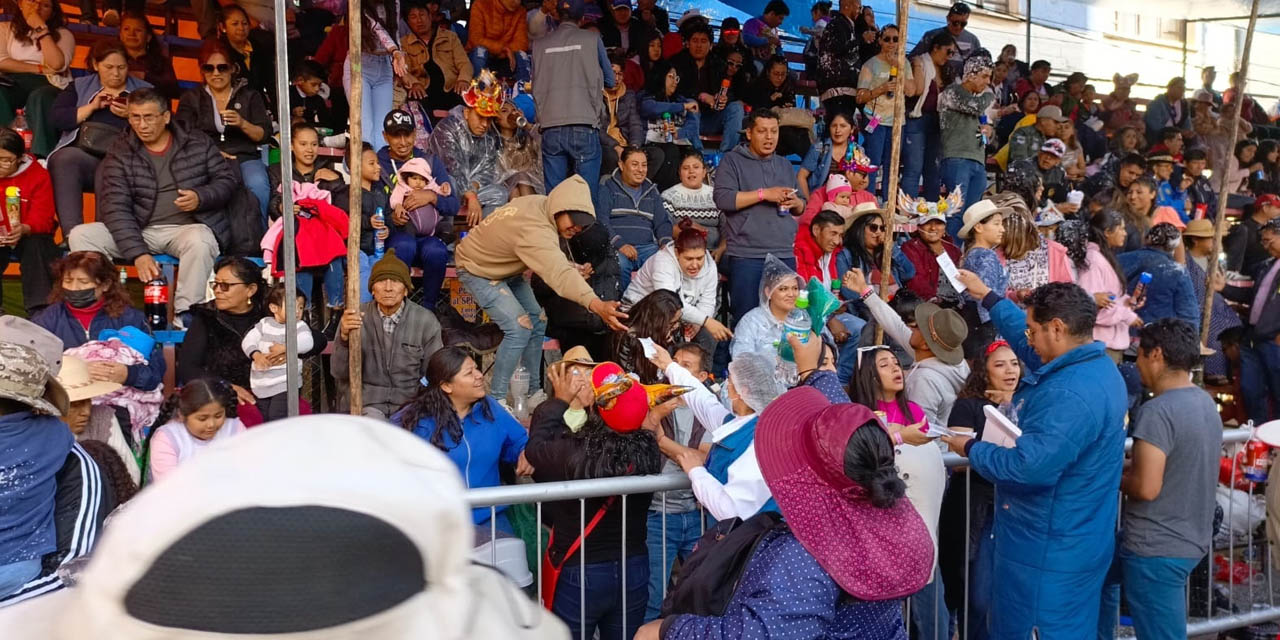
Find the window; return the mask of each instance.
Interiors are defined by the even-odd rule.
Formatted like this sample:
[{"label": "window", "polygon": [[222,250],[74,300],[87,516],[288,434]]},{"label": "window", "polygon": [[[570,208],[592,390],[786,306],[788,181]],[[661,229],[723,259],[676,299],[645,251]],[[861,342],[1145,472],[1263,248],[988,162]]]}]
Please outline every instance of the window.
[{"label": "window", "polygon": [[1140,38],[1140,19],[1139,15],[1116,11],[1115,13],[1114,30],[1116,35],[1125,37]]},{"label": "window", "polygon": [[1182,44],[1185,21],[1181,19],[1167,18],[1116,11],[1114,15],[1114,29],[1112,35],[1120,37],[1165,44],[1173,43]]},{"label": "window", "polygon": [[973,3],[978,7],[986,10],[1004,13],[1010,13],[1010,4],[1009,0],[977,0]]},{"label": "window", "polygon": [[1171,40],[1181,42],[1183,37],[1185,21],[1181,19],[1163,18],[1158,18],[1159,30],[1159,38],[1165,40]]}]

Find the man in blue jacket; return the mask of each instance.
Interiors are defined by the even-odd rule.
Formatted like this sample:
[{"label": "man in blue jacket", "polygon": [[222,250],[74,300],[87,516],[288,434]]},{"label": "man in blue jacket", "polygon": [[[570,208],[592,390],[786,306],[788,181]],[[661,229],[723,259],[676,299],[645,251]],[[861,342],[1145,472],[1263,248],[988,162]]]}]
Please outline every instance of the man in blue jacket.
[{"label": "man in blue jacket", "polygon": [[982,301],[999,331],[1025,365],[1025,375],[1012,400],[1022,434],[1011,449],[959,435],[945,438],[952,451],[969,457],[972,468],[996,485],[995,571],[1000,577],[993,594],[992,638],[1026,640],[1035,630],[1041,640],[1086,638],[1096,636],[1101,587],[1113,556],[1125,436],[1124,419],[1127,403],[1126,387],[1114,363],[1092,336],[1097,310],[1091,296],[1073,283],[1052,283],[1036,288],[1026,302],[1028,313],[989,289],[974,273],[959,271],[970,295]]},{"label": "man in blue jacket", "polygon": [[595,204],[597,215],[610,232],[610,243],[618,252],[618,258],[621,269],[620,286],[623,292],[628,287],[633,272],[637,270],[663,246],[672,240],[673,233],[672,224],[658,189],[647,177],[647,157],[643,149],[628,147],[622,151],[618,167],[612,174],[601,179]]}]

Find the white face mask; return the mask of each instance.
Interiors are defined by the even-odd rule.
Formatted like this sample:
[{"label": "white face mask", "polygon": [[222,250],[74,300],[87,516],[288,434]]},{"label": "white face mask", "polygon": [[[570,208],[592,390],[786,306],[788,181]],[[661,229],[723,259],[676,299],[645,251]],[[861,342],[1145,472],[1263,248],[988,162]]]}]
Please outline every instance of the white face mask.
[{"label": "white face mask", "polygon": [[717,395],[722,405],[732,413],[733,411],[733,401],[730,399],[728,390],[729,384],[727,383],[720,385]]},{"label": "white face mask", "polygon": [[576,433],[584,426],[587,420],[587,412],[581,408],[578,409],[570,408],[563,415],[563,419],[571,432]]}]

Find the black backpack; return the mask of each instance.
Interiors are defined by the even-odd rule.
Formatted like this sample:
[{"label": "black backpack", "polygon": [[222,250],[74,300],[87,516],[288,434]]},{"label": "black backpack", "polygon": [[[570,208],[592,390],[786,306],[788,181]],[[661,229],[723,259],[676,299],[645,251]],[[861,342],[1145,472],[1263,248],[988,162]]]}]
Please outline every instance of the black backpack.
[{"label": "black backpack", "polygon": [[744,521],[738,518],[721,521],[706,531],[696,544],[692,553],[683,563],[678,577],[674,577],[661,608],[661,617],[683,614],[706,616],[718,616],[723,615],[750,558],[764,535],[775,529],[786,527],[780,514],[769,511],[759,513]]}]

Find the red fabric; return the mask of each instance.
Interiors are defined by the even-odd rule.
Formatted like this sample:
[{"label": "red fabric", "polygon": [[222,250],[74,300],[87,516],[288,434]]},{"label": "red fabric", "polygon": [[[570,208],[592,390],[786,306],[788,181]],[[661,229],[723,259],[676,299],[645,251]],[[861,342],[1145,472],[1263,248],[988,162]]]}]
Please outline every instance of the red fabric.
[{"label": "red fabric", "polygon": [[78,309],[64,302],[64,304],[72,316],[79,322],[86,332],[89,330],[92,320],[102,308],[104,303],[100,298],[95,304],[83,309]]},{"label": "red fabric", "polygon": [[632,91],[637,93],[643,90],[646,80],[644,72],[638,63],[632,59],[628,59],[625,64],[623,75],[623,81],[627,88]]},{"label": "red fabric", "polygon": [[[808,282],[811,277],[815,277],[824,282],[820,262],[823,252],[810,233],[809,224],[806,223],[798,228],[794,243],[794,253],[796,264],[796,270],[803,282]],[[834,282],[839,280],[836,267],[836,261],[834,255],[828,261],[827,269],[829,279]]]},{"label": "red fabric", "polygon": [[48,171],[30,156],[25,156],[21,162],[30,162],[19,173],[5,178],[0,178],[0,198],[7,187],[14,186],[20,188],[21,206],[21,222],[31,227],[31,234],[52,234],[55,227],[56,216],[51,179]]},{"label": "red fabric", "polygon": [[347,57],[349,45],[347,24],[345,19],[331,27],[328,34],[316,53],[314,59],[329,70],[328,84],[333,88],[343,86],[343,62]]},{"label": "red fabric", "polygon": [[[911,261],[915,268],[916,275],[905,284],[908,288],[926,301],[933,299],[937,295],[941,274],[936,257],[926,243],[918,238],[914,237],[903,244],[902,249],[905,256]],[[945,252],[958,267],[960,262],[961,252],[955,245],[944,239],[943,244]]]},{"label": "red fabric", "polygon": [[682,37],[677,31],[665,33],[663,37],[662,59],[668,59],[683,50],[684,44]]},{"label": "red fabric", "polygon": [[[305,199],[296,202],[305,212],[296,216],[296,240],[298,267],[303,268],[325,266],[335,259],[346,256],[346,241],[348,229],[348,221],[347,214],[333,205],[315,199]],[[283,252],[280,247],[283,237],[282,233],[276,243],[275,258],[273,262],[273,272],[276,276],[283,274]],[[314,216],[305,214],[314,211]]]},{"label": "red fabric", "polygon": [[1052,282],[1073,283],[1069,257],[1065,246],[1055,241],[1050,240],[1048,243],[1049,280]]}]

